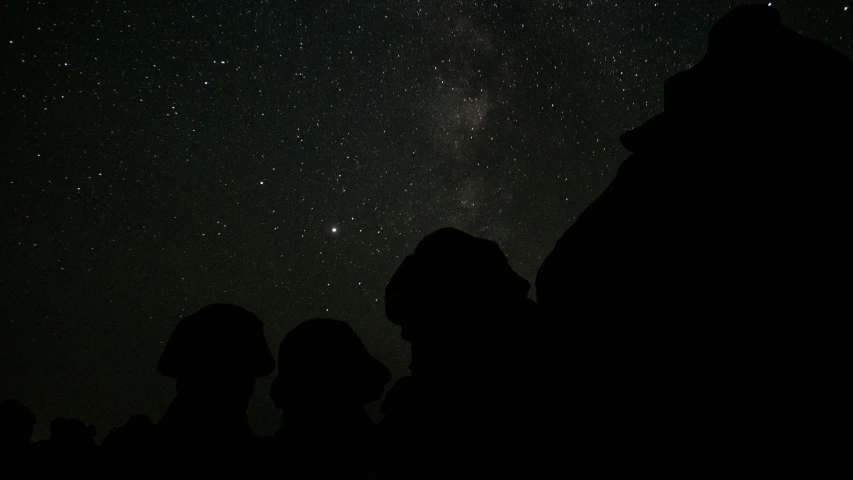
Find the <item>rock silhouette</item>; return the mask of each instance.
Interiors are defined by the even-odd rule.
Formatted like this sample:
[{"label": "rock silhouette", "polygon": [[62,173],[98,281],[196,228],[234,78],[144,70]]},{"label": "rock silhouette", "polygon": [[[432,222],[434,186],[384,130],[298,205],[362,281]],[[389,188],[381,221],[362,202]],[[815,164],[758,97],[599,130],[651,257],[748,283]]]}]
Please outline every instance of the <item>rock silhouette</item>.
[{"label": "rock silhouette", "polygon": [[423,477],[427,475],[419,475],[416,465],[419,465],[419,457],[422,453],[421,448],[415,448],[422,441],[415,436],[426,430],[420,417],[423,407],[420,402],[417,388],[418,384],[412,376],[406,376],[397,380],[386,394],[381,406],[381,411],[385,417],[378,423],[378,433],[381,456],[381,471],[385,474],[385,478],[402,479]]},{"label": "rock silhouette", "polygon": [[270,395],[276,407],[282,410],[282,425],[273,438],[270,456],[281,460],[274,461],[276,469],[289,478],[365,478],[377,469],[377,443],[375,425],[365,410],[364,405],[381,398],[386,384],[390,381],[391,373],[385,365],[370,355],[355,332],[343,321],[327,318],[314,318],[301,323],[286,335],[279,349],[279,373],[272,385]]},{"label": "rock silhouette", "polygon": [[31,472],[36,476],[66,476],[85,477],[95,475],[100,458],[98,454],[98,447],[94,439],[96,432],[95,427],[86,425],[82,420],[59,417],[53,420],[50,424],[51,435],[49,439],[36,442],[33,446],[33,462]]},{"label": "rock silhouette", "polygon": [[853,148],[853,62],[827,46],[783,27],[776,9],[755,5],[735,8],[711,29],[706,56],[695,66],[666,81],[664,112],[620,138],[632,155],[623,162],[614,181],[583,213],[559,241],[537,273],[537,299],[546,316],[563,330],[568,374],[566,404],[584,415],[564,416],[560,422],[573,426],[571,446],[588,472],[606,476],[649,473],[687,478],[735,471],[777,476],[811,476],[843,471],[850,475],[853,384],[849,322],[840,320],[851,307],[851,224]]},{"label": "rock silhouette", "polygon": [[401,476],[406,469],[419,475],[430,476],[449,468],[468,474],[485,474],[499,468],[506,473],[512,461],[532,440],[526,418],[525,406],[529,396],[534,396],[536,356],[532,338],[537,329],[535,303],[528,299],[529,283],[513,271],[498,244],[447,227],[426,236],[395,272],[386,289],[386,314],[389,320],[401,326],[403,338],[412,343],[412,376],[405,388],[418,391],[417,398],[396,407],[391,403],[387,406],[386,445],[392,450],[386,457],[412,459],[410,463],[391,466]]},{"label": "rock silhouette", "polygon": [[156,449],[158,440],[156,426],[148,416],[143,414],[137,414],[130,417],[126,425],[115,428],[105,437],[101,445],[104,459],[102,476],[106,478],[150,478],[157,475],[154,459],[158,454]]},{"label": "rock silhouette", "polygon": [[158,370],[162,375],[176,378],[177,395],[157,425],[161,451],[166,464],[176,464],[197,472],[202,471],[236,474],[244,471],[252,461],[248,456],[257,445],[258,439],[249,427],[246,416],[248,403],[254,391],[255,378],[270,374],[275,364],[263,333],[263,324],[257,316],[238,306],[226,304],[212,304],[180,320],[168,341],[159,362]]},{"label": "rock silhouette", "polygon": [[12,451],[16,451],[30,447],[33,428],[36,422],[35,416],[29,408],[12,399],[7,399],[0,402],[0,441],[3,452]]},{"label": "rock silhouette", "polygon": [[0,402],[0,474],[6,478],[16,478],[22,476],[24,471],[30,467],[31,455],[31,440],[36,419],[31,410],[13,399],[7,399]]}]

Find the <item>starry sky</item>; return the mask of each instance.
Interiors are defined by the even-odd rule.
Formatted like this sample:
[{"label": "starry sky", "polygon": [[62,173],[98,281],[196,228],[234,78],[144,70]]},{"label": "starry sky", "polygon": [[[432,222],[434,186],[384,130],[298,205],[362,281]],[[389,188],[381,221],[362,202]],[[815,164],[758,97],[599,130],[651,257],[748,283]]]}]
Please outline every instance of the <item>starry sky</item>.
[{"label": "starry sky", "polygon": [[[608,183],[627,154],[617,137],[662,110],[663,80],[701,59],[709,27],[740,1],[565,1],[335,0],[37,1],[5,0],[0,11],[0,254],[3,262],[0,313],[0,397],[16,397],[37,413],[36,438],[44,437],[54,416],[74,416],[98,427],[100,437],[138,411],[158,420],[174,394],[173,380],[159,377],[154,366],[176,321],[213,301],[242,305],[262,318],[273,353],[287,331],[308,317],[327,316],[348,321],[373,353],[399,377],[407,373],[408,345],[384,316],[383,290],[394,270],[424,235],[447,225],[499,242],[515,270],[533,283],[538,266],[565,230]],[[807,0],[774,2],[786,25],[853,56],[853,2]],[[268,397],[270,378],[259,380],[249,422],[259,434],[276,430],[280,417]]]}]

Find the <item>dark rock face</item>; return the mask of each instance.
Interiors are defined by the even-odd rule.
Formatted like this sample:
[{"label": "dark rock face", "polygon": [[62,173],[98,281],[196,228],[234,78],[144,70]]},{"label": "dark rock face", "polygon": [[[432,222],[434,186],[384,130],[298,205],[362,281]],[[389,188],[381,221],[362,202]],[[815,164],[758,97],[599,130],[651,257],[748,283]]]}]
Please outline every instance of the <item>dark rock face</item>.
[{"label": "dark rock face", "polygon": [[220,373],[229,374],[233,372],[242,376],[261,377],[269,375],[273,370],[275,363],[264,336],[262,322],[257,316],[238,306],[226,304],[211,304],[181,320],[171,335],[158,364],[158,370],[161,375],[176,378],[186,378]]},{"label": "dark rock face", "polygon": [[847,272],[853,264],[851,237],[853,141],[853,62],[830,48],[783,27],[776,9],[763,6],[738,7],[713,26],[706,55],[696,66],[666,81],[664,112],[621,138],[632,154],[621,166],[614,181],[564,235],[539,270],[536,293],[541,308],[565,342],[568,394],[565,403],[581,414],[562,419],[573,424],[569,434],[590,471],[611,474],[629,471],[692,476],[747,469],[795,476],[851,466],[853,371],[849,315],[853,282]]},{"label": "dark rock face", "polygon": [[86,425],[80,420],[59,417],[50,422],[51,437],[47,440],[42,440],[33,444],[32,463],[28,471],[38,477],[57,477],[65,475],[77,477],[86,477],[96,473],[96,469],[100,459],[97,445],[94,440],[96,433],[95,427]]},{"label": "dark rock face", "polygon": [[6,399],[0,402],[0,447],[4,452],[8,450],[16,451],[30,447],[33,428],[36,422],[35,416],[30,409],[13,399]]},{"label": "dark rock face", "polygon": [[[514,272],[497,244],[451,228],[445,228],[426,236],[419,244],[412,255],[407,256],[389,282],[385,296],[386,315],[390,321],[402,327],[402,337],[413,343],[412,370],[421,376],[444,375],[458,376],[459,362],[480,362],[483,358],[479,349],[492,347],[489,337],[505,335],[516,325],[518,314],[534,305],[527,297],[530,286],[528,282]],[[421,361],[424,357],[440,352],[439,357]]]},{"label": "dark rock face", "polygon": [[355,405],[359,408],[382,397],[385,385],[390,381],[391,375],[387,367],[369,354],[361,340],[345,321],[326,318],[315,318],[302,323],[287,334],[279,349],[279,373],[272,385],[271,397],[278,408],[311,408],[319,404],[346,405]]},{"label": "dark rock face", "polygon": [[425,237],[394,274],[386,289],[386,315],[393,323],[401,325],[403,338],[412,343],[412,376],[401,380],[389,394],[382,427],[386,448],[385,459],[400,461],[388,468],[405,478],[404,472],[429,477],[452,471],[465,475],[489,475],[515,467],[523,449],[532,442],[525,403],[535,396],[537,360],[531,340],[537,333],[536,304],[527,298],[529,283],[512,271],[506,258],[496,243],[448,227]]},{"label": "dark rock face", "polygon": [[23,476],[31,461],[31,439],[36,421],[34,414],[30,409],[13,399],[6,399],[0,402],[0,476],[7,478],[18,478]]},{"label": "dark rock face", "polygon": [[370,355],[361,340],[346,322],[328,318],[315,318],[303,322],[286,335],[279,349],[279,372],[272,385],[270,395],[276,407],[282,409],[282,425],[266,447],[270,449],[271,470],[280,472],[283,477],[308,478],[365,478],[377,469],[376,452],[377,448],[376,427],[363,406],[382,397],[384,386],[391,380],[391,373],[385,365]]},{"label": "dark rock face", "polygon": [[177,394],[157,425],[158,456],[162,465],[174,465],[178,472],[189,474],[244,475],[254,459],[251,454],[257,450],[259,440],[249,427],[246,415],[248,403],[254,392],[255,378],[268,375],[275,365],[263,332],[263,324],[255,315],[238,306],[225,304],[212,304],[181,320],[173,332],[160,359],[158,370],[162,375],[176,377]]},{"label": "dark rock face", "polygon": [[159,467],[155,462],[158,456],[156,449],[158,439],[156,426],[146,414],[135,414],[130,417],[125,425],[115,428],[106,436],[101,445],[103,462],[100,468],[103,478],[151,478],[157,476],[157,471]]}]

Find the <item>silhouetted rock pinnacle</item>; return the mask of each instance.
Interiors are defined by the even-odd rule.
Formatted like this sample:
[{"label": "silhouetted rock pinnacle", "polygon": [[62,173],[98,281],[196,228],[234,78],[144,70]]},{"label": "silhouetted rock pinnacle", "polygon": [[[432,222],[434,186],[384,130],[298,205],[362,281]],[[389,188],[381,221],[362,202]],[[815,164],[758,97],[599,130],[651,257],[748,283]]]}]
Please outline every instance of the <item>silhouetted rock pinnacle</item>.
[{"label": "silhouetted rock pinnacle", "polygon": [[820,42],[806,38],[781,25],[778,11],[766,6],[736,7],[710,30],[707,54],[696,66],[666,81],[664,112],[621,138],[633,155],[623,162],[614,181],[577,219],[542,265],[537,276],[538,303],[566,338],[566,382],[574,393],[565,398],[580,413],[563,421],[575,427],[570,435],[585,466],[606,476],[628,472],[690,476],[750,469],[774,475],[812,475],[850,466],[853,381],[848,314],[851,306],[851,226],[853,147],[853,62]]},{"label": "silhouetted rock pinnacle", "polygon": [[238,306],[213,303],[180,321],[173,332],[160,359],[158,370],[162,375],[175,377],[177,394],[157,425],[159,448],[163,465],[173,465],[179,471],[186,474],[206,475],[211,474],[233,476],[246,474],[260,441],[249,427],[246,415],[248,404],[254,392],[255,378],[270,374],[275,364],[263,332],[263,324],[255,315]]},{"label": "silhouetted rock pinnacle", "polygon": [[279,372],[272,385],[270,395],[277,408],[282,409],[282,425],[270,443],[270,456],[280,460],[273,462],[274,469],[284,477],[301,478],[367,478],[368,473],[376,470],[378,464],[376,427],[363,406],[382,397],[384,386],[391,380],[391,373],[387,367],[369,354],[361,340],[346,322],[328,318],[314,318],[301,323],[286,335],[279,349]]},{"label": "silhouetted rock pinnacle", "polygon": [[181,320],[171,335],[158,364],[160,374],[169,377],[178,378],[225,371],[231,371],[254,377],[262,377],[270,374],[276,365],[263,334],[263,324],[255,315],[238,306],[226,304],[211,304]]},{"label": "silhouetted rock pinnacle", "polygon": [[382,430],[389,460],[388,470],[426,478],[454,468],[460,476],[517,472],[518,460],[537,439],[532,433],[534,423],[528,413],[531,400],[540,396],[538,376],[541,364],[538,349],[542,332],[534,302],[527,298],[530,284],[512,270],[505,256],[496,243],[446,227],[426,236],[402,263],[386,287],[386,316],[394,323],[402,326],[402,337],[412,343],[412,379],[403,379],[389,399]]}]

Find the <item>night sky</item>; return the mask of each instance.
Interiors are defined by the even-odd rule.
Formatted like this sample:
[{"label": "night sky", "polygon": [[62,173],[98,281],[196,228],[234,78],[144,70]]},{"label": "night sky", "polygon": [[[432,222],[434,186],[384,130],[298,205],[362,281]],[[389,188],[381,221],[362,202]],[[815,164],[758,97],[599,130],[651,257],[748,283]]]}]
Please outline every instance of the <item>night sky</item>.
[{"label": "night sky", "polygon": [[[178,319],[212,302],[237,303],[260,316],[273,353],[287,331],[308,317],[327,316],[348,321],[373,353],[399,377],[407,372],[409,346],[384,315],[384,287],[395,269],[424,235],[447,225],[499,242],[515,270],[532,282],[539,265],[575,217],[604,189],[628,154],[618,143],[619,135],[661,111],[664,80],[702,57],[709,27],[740,1],[588,1],[532,0],[512,2],[424,0],[330,1],[38,1],[11,0],[0,10],[0,192],[2,276],[0,315],[0,398],[15,397],[37,414],[36,438],[45,437],[51,418],[72,415],[98,427],[100,437],[138,411],[158,420],[174,394],[174,381],[157,375],[155,368],[165,342]],[[774,2],[786,25],[853,56],[853,1]],[[250,409],[250,423],[260,435],[274,432],[281,414],[271,405],[268,378],[259,381]]]}]

